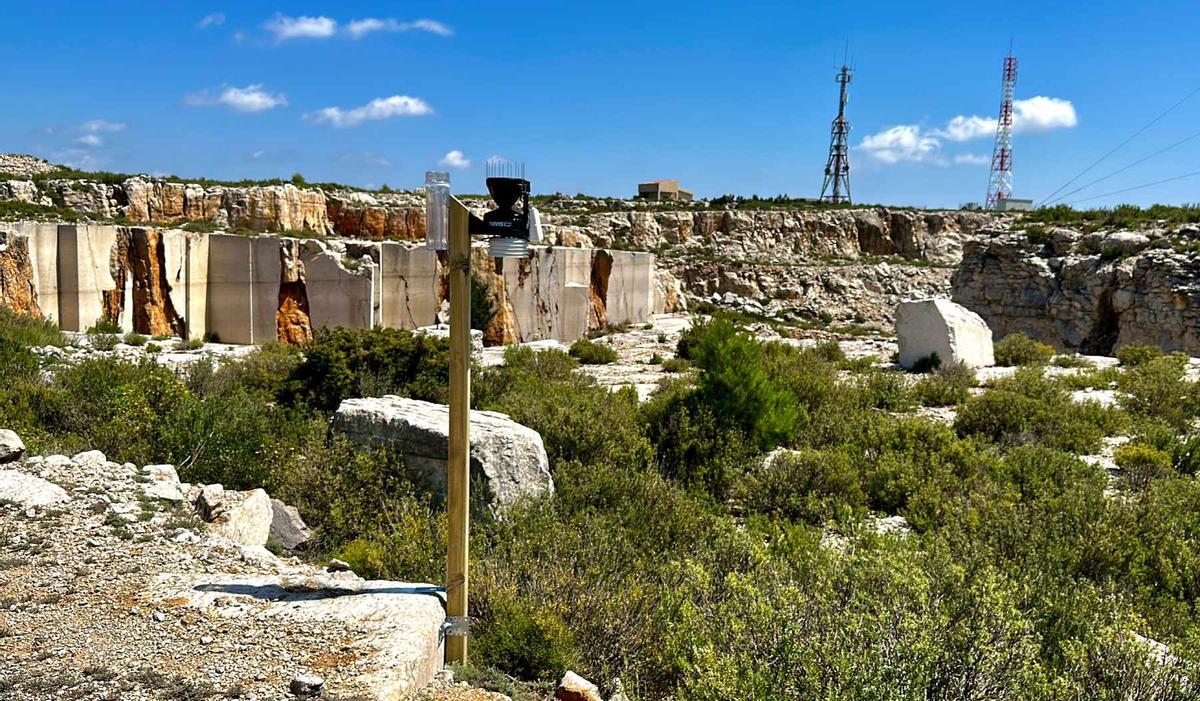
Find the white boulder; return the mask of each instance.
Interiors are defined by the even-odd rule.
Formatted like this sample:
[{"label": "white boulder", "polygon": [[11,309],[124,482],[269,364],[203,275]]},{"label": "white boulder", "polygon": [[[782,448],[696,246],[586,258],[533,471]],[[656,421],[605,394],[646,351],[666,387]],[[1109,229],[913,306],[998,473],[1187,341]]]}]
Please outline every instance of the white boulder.
[{"label": "white boulder", "polygon": [[[394,447],[402,454],[410,471],[424,480],[435,493],[445,495],[449,437],[448,433],[449,415],[448,406],[394,396],[344,400],[333,418],[333,427],[358,443]],[[482,495],[486,501],[502,506],[510,505],[523,497],[531,497],[553,492],[553,483],[549,470],[548,459],[541,437],[536,431],[513,421],[505,414],[483,411],[470,411],[470,456],[472,479],[481,478],[490,493]]]},{"label": "white boulder", "polygon": [[218,484],[204,486],[197,497],[196,510],[202,518],[210,523],[209,532],[243,546],[265,546],[269,538],[273,517],[271,499],[262,488],[244,492],[225,490]]},{"label": "white boulder", "polygon": [[994,364],[992,333],[986,322],[978,315],[966,308],[947,299],[927,299],[914,301],[901,302],[897,307],[895,318],[899,349],[899,363],[906,368],[910,368],[922,359],[936,353],[942,363],[962,362],[973,368],[986,367]]},{"label": "white boulder", "polygon": [[0,464],[14,462],[23,458],[26,450],[22,440],[15,432],[7,429],[0,429]]},{"label": "white boulder", "polygon": [[68,501],[70,497],[62,488],[48,481],[32,475],[12,470],[0,470],[0,501],[9,502],[14,502],[23,507],[40,507]]}]

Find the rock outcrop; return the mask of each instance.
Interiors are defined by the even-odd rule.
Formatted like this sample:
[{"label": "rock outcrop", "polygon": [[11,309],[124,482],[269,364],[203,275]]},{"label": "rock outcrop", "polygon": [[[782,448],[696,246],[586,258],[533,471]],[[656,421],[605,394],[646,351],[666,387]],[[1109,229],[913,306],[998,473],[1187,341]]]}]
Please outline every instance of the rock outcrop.
[{"label": "rock outcrop", "polygon": [[920,362],[935,355],[941,363],[962,363],[973,368],[986,367],[994,364],[992,333],[986,323],[975,313],[946,299],[928,299],[924,300],[900,302],[896,312],[896,326],[900,365],[910,369]]},{"label": "rock outcrop", "polygon": [[[349,571],[332,574],[293,558],[276,557],[262,547],[239,545],[190,518],[191,505],[146,497],[153,482],[169,483],[173,468],[114,463],[95,450],[75,456],[33,456],[0,472],[0,553],[5,604],[0,679],[4,679],[4,698],[37,699],[54,697],[143,699],[162,698],[165,689],[178,690],[178,697],[289,699],[290,681],[315,675],[322,679],[323,697],[383,701],[405,698],[428,684],[443,667],[442,628],[445,618],[442,591],[430,584],[365,580]],[[191,500],[201,488],[183,485]],[[37,485],[16,491],[10,485]]]},{"label": "rock outcrop", "polygon": [[996,215],[974,212],[925,212],[880,208],[860,209],[657,211],[608,212],[584,215],[546,215],[546,235],[554,241],[585,235],[595,246],[606,247],[617,243],[638,249],[665,252],[699,252],[746,261],[763,260],[777,262],[831,258],[853,259],[865,256],[895,256],[953,266],[960,259],[962,240],[985,226],[995,226]]},{"label": "rock outcrop", "polygon": [[999,233],[966,243],[963,261],[952,280],[953,299],[983,317],[998,338],[1020,331],[1060,349],[1096,355],[1111,355],[1117,347],[1130,343],[1150,343],[1164,350],[1200,354],[1200,264],[1195,253],[1175,252],[1172,240],[1161,232],[1131,235],[1127,232],[1082,234],[1068,229],[1056,229],[1034,240],[1024,233]]},{"label": "rock outcrop", "polygon": [[20,314],[33,315],[41,315],[41,310],[38,304],[36,288],[28,238],[0,230],[0,304]]},{"label": "rock outcrop", "polygon": [[[393,396],[344,400],[335,415],[331,427],[360,444],[389,446],[398,450],[404,457],[407,469],[436,494],[445,495],[449,433],[448,406]],[[503,508],[527,497],[535,497],[553,492],[553,482],[549,471],[548,458],[540,435],[532,429],[516,423],[504,414],[484,411],[470,411],[470,458],[472,479],[480,481],[487,493],[476,496]]]},{"label": "rock outcrop", "polygon": [[53,172],[62,168],[35,156],[20,154],[0,154],[0,175],[14,176],[20,178],[30,178],[34,176]]}]

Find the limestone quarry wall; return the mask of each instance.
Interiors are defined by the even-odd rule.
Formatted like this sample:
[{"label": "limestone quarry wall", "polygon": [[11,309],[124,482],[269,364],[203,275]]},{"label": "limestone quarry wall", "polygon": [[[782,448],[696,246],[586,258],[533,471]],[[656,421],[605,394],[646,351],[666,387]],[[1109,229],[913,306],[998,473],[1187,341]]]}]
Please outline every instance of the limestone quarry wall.
[{"label": "limestone quarry wall", "polygon": [[[229,343],[249,344],[275,340],[302,344],[320,326],[417,328],[445,321],[448,289],[444,256],[404,243],[211,234],[141,227],[21,223],[0,225],[0,304],[22,312],[47,316],[69,331],[83,331],[104,319],[140,333],[198,338],[209,334]],[[644,323],[654,312],[673,311],[681,296],[673,278],[657,271],[652,253],[539,246],[528,259],[501,261],[488,258],[484,247],[473,251],[473,274],[489,293],[496,313],[484,337],[496,343],[545,339],[573,340],[607,323]]]},{"label": "limestone quarry wall", "polygon": [[1132,232],[1082,234],[1068,229],[1056,229],[1045,239],[1033,240],[1023,232],[988,234],[966,244],[963,262],[952,278],[953,299],[985,318],[997,339],[1014,332],[1023,332],[1060,349],[1107,355],[1127,343],[1150,343],[1168,351],[1181,351],[1200,356],[1200,260],[1195,253],[1177,253],[1162,231],[1148,235]]}]

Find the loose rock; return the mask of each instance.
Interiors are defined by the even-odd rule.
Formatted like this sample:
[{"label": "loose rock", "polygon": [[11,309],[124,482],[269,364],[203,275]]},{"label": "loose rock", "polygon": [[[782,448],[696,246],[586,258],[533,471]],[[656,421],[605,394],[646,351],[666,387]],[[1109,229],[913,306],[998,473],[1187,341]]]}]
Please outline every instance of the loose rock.
[{"label": "loose rock", "polygon": [[18,461],[25,456],[25,447],[19,436],[13,431],[6,429],[0,429],[0,464]]}]

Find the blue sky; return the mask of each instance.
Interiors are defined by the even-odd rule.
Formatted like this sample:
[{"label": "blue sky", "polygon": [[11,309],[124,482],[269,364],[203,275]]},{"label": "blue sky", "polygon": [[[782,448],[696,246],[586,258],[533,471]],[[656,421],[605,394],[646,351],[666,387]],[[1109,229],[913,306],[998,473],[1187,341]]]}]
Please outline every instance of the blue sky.
[{"label": "blue sky", "polygon": [[[819,189],[836,102],[835,64],[848,37],[857,71],[851,90],[853,193],[857,201],[950,207],[983,198],[999,96],[1000,62],[1012,37],[1021,66],[1016,93],[1024,108],[1015,142],[1015,196],[1040,199],[1200,84],[1199,7],[1195,2],[991,3],[876,2],[800,3],[439,2],[168,3],[154,2],[42,2],[0,2],[7,29],[1,48],[0,151],[30,152],[80,167],[230,179],[284,177],[299,170],[310,180],[412,188],[443,161],[458,192],[482,192],[483,164],[492,155],[523,161],[536,191],[629,196],[639,180],[676,177],[699,194],[815,195]],[[1200,130],[1199,94],[1086,176],[1080,185]],[[1071,197],[1096,195],[1200,170],[1199,138]],[[1200,201],[1200,177],[1084,202],[1089,205]]]}]

